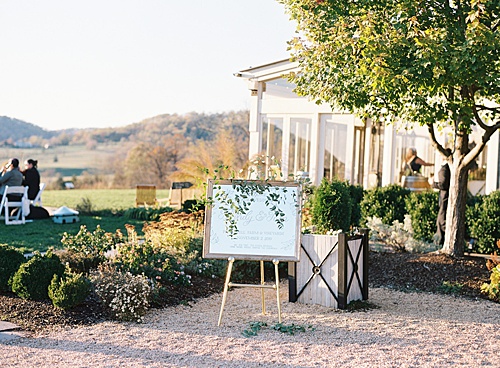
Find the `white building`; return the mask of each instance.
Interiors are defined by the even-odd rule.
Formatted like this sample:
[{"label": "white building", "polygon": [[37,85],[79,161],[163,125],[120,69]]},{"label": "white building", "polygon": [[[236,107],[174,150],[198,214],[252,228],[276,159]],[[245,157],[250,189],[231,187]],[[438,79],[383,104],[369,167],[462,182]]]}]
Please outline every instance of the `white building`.
[{"label": "white building", "polygon": [[[249,129],[250,133],[249,159],[259,155],[264,155],[269,158],[273,156],[281,160],[281,169],[284,176],[306,172],[313,184],[318,185],[323,177],[331,179],[335,177],[368,188],[396,183],[400,183],[405,151],[409,147],[416,147],[419,157],[428,162],[435,163],[434,167],[422,167],[422,174],[433,181],[433,176],[441,161],[441,157],[431,145],[427,129],[419,126],[406,130],[402,123],[386,125],[371,119],[364,121],[345,111],[335,111],[327,104],[318,105],[304,97],[300,97],[293,92],[295,86],[286,80],[286,74],[299,71],[298,64],[285,60],[243,70],[233,75],[247,81],[251,96]],[[479,187],[481,193],[498,189],[498,154],[493,160],[486,162],[486,151],[480,158],[478,163],[480,168],[495,167],[487,172],[486,182],[480,182]],[[488,145],[498,147],[498,132]]]}]

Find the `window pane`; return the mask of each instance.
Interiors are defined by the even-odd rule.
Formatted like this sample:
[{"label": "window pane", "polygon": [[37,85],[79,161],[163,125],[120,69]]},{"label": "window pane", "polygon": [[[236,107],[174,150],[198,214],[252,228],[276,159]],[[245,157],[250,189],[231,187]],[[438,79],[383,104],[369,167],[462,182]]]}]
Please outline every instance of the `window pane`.
[{"label": "window pane", "polygon": [[271,168],[275,163],[280,161],[282,152],[283,132],[283,118],[269,118],[263,120],[263,142],[262,146],[266,148],[265,154],[266,158],[266,176],[270,172]]},{"label": "window pane", "polygon": [[290,143],[288,155],[288,164],[289,174],[295,175],[300,171],[307,173],[309,172],[310,149],[311,141],[311,119],[303,118],[292,118],[290,121]]},{"label": "window pane", "polygon": [[330,179],[337,178],[341,180],[345,180],[345,167],[346,157],[347,135],[347,125],[330,122],[326,122],[325,131],[324,173],[324,177]]}]

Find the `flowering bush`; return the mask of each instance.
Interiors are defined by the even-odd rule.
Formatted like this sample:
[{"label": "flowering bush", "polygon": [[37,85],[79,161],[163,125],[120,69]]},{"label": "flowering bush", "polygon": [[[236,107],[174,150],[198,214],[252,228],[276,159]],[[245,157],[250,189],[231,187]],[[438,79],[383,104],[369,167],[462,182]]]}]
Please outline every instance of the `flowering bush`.
[{"label": "flowering bush", "polygon": [[155,244],[157,246],[166,250],[171,254],[181,257],[185,256],[189,250],[192,239],[200,237],[203,230],[203,225],[204,211],[192,212],[194,213],[174,212],[165,213],[160,216],[160,221],[145,224],[143,230],[145,240]]},{"label": "flowering bush", "polygon": [[368,217],[367,222],[367,226],[370,230],[371,240],[376,243],[381,243],[390,247],[397,251],[407,251],[415,253],[420,253],[437,249],[437,245],[414,239],[413,234],[413,230],[411,224],[411,219],[409,215],[405,215],[403,224],[397,220],[393,221],[393,225],[387,225],[382,222],[382,220],[376,217]]},{"label": "flowering bush", "polygon": [[119,229],[114,233],[116,234],[106,233],[98,224],[94,232],[90,232],[85,225],[81,225],[79,232],[75,235],[72,235],[65,232],[61,240],[62,245],[67,249],[75,252],[104,258],[104,254],[111,249],[118,243],[122,241],[123,237]]},{"label": "flowering bush", "polygon": [[139,241],[134,227],[130,225],[126,225],[128,236],[128,241],[117,246],[117,253],[114,259],[114,262],[120,270],[129,272],[136,275],[143,274],[156,282],[167,284],[180,285],[187,286],[191,285],[191,275],[185,274],[185,266],[177,256],[183,252],[176,254],[172,254],[172,247],[165,247],[160,244],[154,243],[151,240]]},{"label": "flowering bush", "polygon": [[129,272],[121,272],[109,264],[101,264],[96,271],[91,272],[91,280],[94,285],[96,293],[101,300],[105,308],[107,308],[115,318],[124,321],[135,321],[140,322],[147,311],[152,290],[150,283],[145,275],[133,275]]},{"label": "flowering bush", "polygon": [[490,276],[490,283],[484,283],[481,287],[481,291],[485,294],[487,294],[489,298],[495,301],[500,302],[500,264],[498,264],[490,271],[492,272]]}]

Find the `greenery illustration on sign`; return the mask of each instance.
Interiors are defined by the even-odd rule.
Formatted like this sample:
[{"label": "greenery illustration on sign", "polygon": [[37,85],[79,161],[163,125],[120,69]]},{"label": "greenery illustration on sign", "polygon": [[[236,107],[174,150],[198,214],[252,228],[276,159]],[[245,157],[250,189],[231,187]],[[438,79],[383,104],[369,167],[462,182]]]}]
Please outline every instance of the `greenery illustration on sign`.
[{"label": "greenery illustration on sign", "polygon": [[[285,202],[284,193],[287,193],[287,188],[273,185],[272,181],[279,181],[286,182],[283,178],[280,170],[276,170],[277,164],[273,165],[273,170],[268,170],[268,175],[266,179],[261,178],[263,171],[261,168],[267,162],[262,157],[251,162],[253,164],[248,170],[249,176],[256,177],[253,180],[237,178],[235,172],[230,170],[228,166],[222,165],[214,171],[213,181],[214,183],[213,187],[215,195],[206,199],[206,205],[213,206],[216,204],[223,214],[225,219],[226,232],[231,238],[235,239],[239,231],[238,228],[237,219],[249,213],[251,205],[258,196],[265,196],[265,206],[273,213],[278,229],[282,229],[286,217],[284,212],[281,207]],[[224,180],[231,181],[232,192],[225,191],[220,183]],[[296,197],[296,193],[293,194],[295,205],[299,210],[300,206]],[[224,178],[222,173],[230,173],[229,178]],[[209,172],[206,168],[204,173],[209,174]]]}]

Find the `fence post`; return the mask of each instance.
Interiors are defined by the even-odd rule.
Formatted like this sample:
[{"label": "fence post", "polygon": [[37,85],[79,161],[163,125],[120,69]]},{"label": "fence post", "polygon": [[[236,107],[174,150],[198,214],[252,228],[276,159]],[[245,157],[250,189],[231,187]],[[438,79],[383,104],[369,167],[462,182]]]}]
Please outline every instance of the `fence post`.
[{"label": "fence post", "polygon": [[363,249],[363,254],[362,252],[363,262],[363,274],[362,300],[368,300],[368,279],[369,259],[369,229],[365,228],[359,230],[363,237],[362,243]]},{"label": "fence post", "polygon": [[297,262],[288,262],[288,270],[289,292],[289,302],[296,302],[297,300],[297,285],[296,272]]},{"label": "fence post", "polygon": [[348,278],[347,271],[347,237],[345,233],[342,232],[338,234],[338,309],[345,309],[347,306],[347,282]]}]

